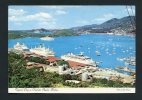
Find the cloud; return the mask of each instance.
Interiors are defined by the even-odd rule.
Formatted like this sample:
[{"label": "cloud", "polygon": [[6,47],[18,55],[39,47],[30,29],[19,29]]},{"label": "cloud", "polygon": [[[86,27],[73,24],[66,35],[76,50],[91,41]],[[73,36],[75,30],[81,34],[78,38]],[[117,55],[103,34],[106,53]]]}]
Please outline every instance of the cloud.
[{"label": "cloud", "polygon": [[36,13],[31,15],[25,15],[21,16],[17,15],[13,15],[9,16],[9,21],[19,22],[28,21],[47,21],[52,19],[52,16],[48,13],[42,12],[38,12],[40,13]]},{"label": "cloud", "polygon": [[114,17],[114,15],[110,13],[106,14],[104,14],[103,17],[106,18],[110,18]]},{"label": "cloud", "polygon": [[75,21],[79,24],[85,25],[90,24],[99,24],[108,20],[115,17],[114,16],[114,15],[110,13],[106,13],[108,14],[105,14],[94,19],[86,20],[81,20]]},{"label": "cloud", "polygon": [[57,10],[55,13],[55,15],[63,15],[67,13],[63,10]]},{"label": "cloud", "polygon": [[[23,25],[32,25],[32,28],[40,28],[38,27],[45,28],[49,28],[47,29],[52,28],[50,29],[54,28],[58,28],[58,26],[56,22],[56,18],[55,20],[54,15],[51,14],[46,12],[40,12],[32,14],[25,13],[27,12],[25,11],[20,9],[14,10],[16,9],[12,10],[14,9],[9,9],[10,16],[8,18],[9,23],[9,27],[7,28],[12,29],[11,24],[14,26],[19,26],[23,27],[21,26],[26,27]],[[57,14],[64,14],[67,12],[61,11],[63,10],[59,10],[58,9]]]},{"label": "cloud", "polygon": [[15,25],[22,26],[23,24],[19,22],[14,23]]},{"label": "cloud", "polygon": [[90,23],[90,21],[84,20],[78,20],[77,22],[78,24],[82,24],[85,25]]},{"label": "cloud", "polygon": [[[24,14],[27,13],[23,10],[10,10],[10,9],[8,10],[13,12],[9,12],[10,14],[9,18],[8,16],[8,20],[10,27],[9,25],[9,29],[13,29],[11,27],[11,22],[12,24],[12,25],[17,26],[22,26],[26,27],[23,25],[31,24],[34,29],[36,27],[37,28],[41,27],[46,28],[55,28],[57,26],[55,20],[56,22],[56,20],[52,14],[45,12],[40,12],[32,14]],[[62,14],[61,13],[63,14],[65,12],[58,12],[58,13]],[[19,14],[16,14],[16,12],[19,12]]]},{"label": "cloud", "polygon": [[39,7],[47,9],[49,9],[62,10],[68,8],[80,8],[82,6],[37,6]]},{"label": "cloud", "polygon": [[109,13],[105,14],[101,16],[99,16],[99,17],[92,20],[93,22],[100,23],[104,22],[115,17],[113,14]]},{"label": "cloud", "polygon": [[48,20],[53,18],[52,17],[49,13],[42,12],[37,13],[32,15],[29,15],[25,17],[27,19],[25,20],[31,21],[29,20],[34,20],[37,21],[35,20],[42,21]]},{"label": "cloud", "polygon": [[37,6],[39,7],[47,9],[55,9],[58,10],[56,9],[60,10],[65,8],[62,6]]},{"label": "cloud", "polygon": [[9,16],[13,16],[16,15],[14,16],[19,15],[25,15],[23,14],[28,13],[22,9],[11,9],[11,8],[8,10]]},{"label": "cloud", "polygon": [[37,28],[41,27],[41,28],[54,29],[58,28],[57,25],[58,24],[54,21],[50,22],[41,22],[37,24]]}]

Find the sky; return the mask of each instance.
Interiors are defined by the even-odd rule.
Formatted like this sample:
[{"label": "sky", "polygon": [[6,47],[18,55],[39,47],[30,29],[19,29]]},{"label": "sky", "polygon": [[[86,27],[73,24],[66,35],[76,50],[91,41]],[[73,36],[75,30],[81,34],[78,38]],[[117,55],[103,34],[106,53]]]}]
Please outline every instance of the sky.
[{"label": "sky", "polygon": [[[126,7],[127,6],[105,6],[101,5],[97,6],[74,6],[51,6],[47,5],[49,6],[9,6],[8,9],[8,30],[26,30],[43,28],[48,29],[61,29],[74,27],[79,26],[95,24],[100,24],[104,22],[113,18],[121,18],[129,15],[128,14]],[[131,15],[135,15],[135,6],[134,6],[129,6],[127,7],[130,14]],[[133,10],[131,10],[131,7],[132,7]]]}]

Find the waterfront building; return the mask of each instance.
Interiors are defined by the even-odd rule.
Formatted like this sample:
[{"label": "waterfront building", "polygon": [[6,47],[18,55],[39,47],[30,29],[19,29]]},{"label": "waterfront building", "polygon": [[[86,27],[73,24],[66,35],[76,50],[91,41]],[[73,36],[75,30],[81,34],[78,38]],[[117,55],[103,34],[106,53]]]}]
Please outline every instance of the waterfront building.
[{"label": "waterfront building", "polygon": [[80,67],[84,67],[88,65],[81,63],[80,63],[73,61],[67,60],[68,64],[69,62],[70,67],[75,69]]},{"label": "waterfront building", "polygon": [[68,66],[65,64],[63,65],[58,66],[59,70],[59,74],[66,74],[66,70]]},{"label": "waterfront building", "polygon": [[57,58],[53,56],[49,56],[46,58],[45,59],[50,62],[50,66],[52,66],[56,65],[57,67],[57,61],[60,61],[64,59]]},{"label": "waterfront building", "polygon": [[88,77],[88,76],[87,72],[86,72],[82,74],[82,81],[87,81]]}]

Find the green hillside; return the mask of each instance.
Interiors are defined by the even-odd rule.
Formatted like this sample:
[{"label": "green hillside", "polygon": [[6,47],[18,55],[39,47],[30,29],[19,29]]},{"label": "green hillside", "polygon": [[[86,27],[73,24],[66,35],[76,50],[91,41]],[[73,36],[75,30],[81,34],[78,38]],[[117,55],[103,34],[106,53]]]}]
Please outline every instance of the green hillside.
[{"label": "green hillside", "polygon": [[52,34],[48,35],[51,37],[55,37],[66,36],[75,36],[80,35],[76,33],[71,30],[67,29],[65,29],[57,31]]}]

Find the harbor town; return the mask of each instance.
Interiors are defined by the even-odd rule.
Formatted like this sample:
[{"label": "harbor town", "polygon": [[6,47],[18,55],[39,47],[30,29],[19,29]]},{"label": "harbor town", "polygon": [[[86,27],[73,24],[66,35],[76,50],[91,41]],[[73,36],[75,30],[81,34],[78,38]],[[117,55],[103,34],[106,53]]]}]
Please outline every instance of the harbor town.
[{"label": "harbor town", "polygon": [[8,7],[8,87],[11,88],[135,88],[136,76],[136,43],[135,39],[136,33],[136,27],[135,6],[115,6],[107,5],[99,6],[95,5],[85,6],[78,5],[74,6],[52,6],[18,6],[14,5]]},{"label": "harbor town", "polygon": [[[123,60],[126,60],[130,62],[131,63],[127,63],[125,67],[117,67],[116,70],[109,68],[99,68],[99,63],[89,57],[84,55],[82,51],[80,54],[76,54],[70,53],[63,55],[59,58],[56,57],[56,53],[49,48],[47,48],[42,44],[41,44],[37,47],[29,49],[25,44],[20,44],[18,41],[14,46],[13,48],[9,48],[8,51],[8,53],[12,53],[11,52],[19,55],[23,55],[23,57],[26,61],[26,65],[24,67],[29,70],[35,67],[36,68],[40,71],[45,72],[57,73],[60,75],[66,74],[67,75],[76,75],[81,78],[79,79],[81,80],[65,80],[65,82],[73,83],[77,84],[83,81],[83,82],[87,82],[92,80],[95,79],[103,79],[115,81],[119,81],[123,83],[127,83],[133,85],[135,84],[135,71],[128,68],[127,69],[127,64],[130,64],[135,61],[134,58],[128,59],[129,58]],[[33,58],[37,58],[42,59],[46,62],[48,62],[49,63],[37,62],[31,59]],[[117,70],[122,70],[131,73],[130,75],[118,72]],[[64,64],[59,64],[59,62],[64,62]]]}]

